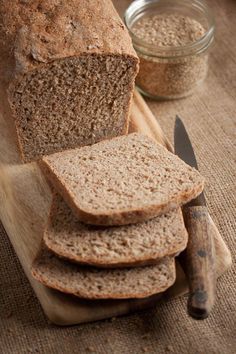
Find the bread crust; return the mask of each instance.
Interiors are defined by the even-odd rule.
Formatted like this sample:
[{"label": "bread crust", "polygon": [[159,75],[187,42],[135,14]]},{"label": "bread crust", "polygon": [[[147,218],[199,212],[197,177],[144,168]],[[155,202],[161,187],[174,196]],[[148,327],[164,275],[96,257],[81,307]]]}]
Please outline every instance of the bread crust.
[{"label": "bread crust", "polygon": [[[163,257],[159,256],[158,258],[151,258],[153,259],[148,258],[142,259],[144,260],[137,261],[133,258],[132,260],[131,257],[128,261],[124,262],[103,263],[102,260],[98,264],[98,261],[97,261],[92,258],[87,258],[86,261],[81,259],[82,260],[75,260],[71,255],[69,252],[63,252],[58,248],[52,247],[52,245],[44,239],[44,244],[46,248],[59,257],[65,260],[69,260],[71,262],[75,264],[87,266],[92,266],[92,267],[108,269],[117,268],[125,268],[129,267],[130,268],[149,266],[158,264]],[[167,255],[164,256],[168,257],[175,257],[186,248],[187,242],[187,238],[186,238],[181,246],[182,247],[176,247],[176,250]]]},{"label": "bread crust", "polygon": [[53,61],[86,53],[123,55],[132,57],[138,62],[138,58],[133,48],[131,39],[126,28],[110,0],[97,0],[95,5],[94,0],[72,0],[68,1],[48,0],[24,1],[13,0],[11,1],[1,1],[0,14],[2,25],[1,34],[5,37],[10,50],[15,52],[16,63],[15,64],[15,73],[23,73],[31,71],[40,66]]},{"label": "bread crust", "polygon": [[140,293],[131,294],[127,293],[128,294],[113,293],[112,296],[108,293],[103,293],[102,297],[99,294],[95,296],[91,296],[85,292],[79,291],[81,292],[75,292],[71,291],[66,288],[61,286],[57,283],[56,284],[48,283],[43,277],[38,274],[33,269],[32,273],[33,277],[44,285],[52,289],[53,289],[57,290],[66,294],[73,295],[80,298],[88,299],[93,300],[112,299],[116,300],[117,299],[137,299],[146,298],[156,294],[161,293],[168,289],[169,287],[173,285],[175,281],[175,277],[173,277],[173,280],[165,286],[156,288],[152,291],[148,291]]},{"label": "bread crust", "polygon": [[176,209],[182,205],[197,197],[203,190],[204,186],[204,182],[203,178],[197,187],[187,193],[179,193],[179,195],[174,197],[174,199],[170,200],[168,204],[162,205],[150,205],[145,208],[136,209],[132,210],[132,209],[123,210],[118,212],[114,210],[109,213],[109,211],[105,214],[92,214],[88,211],[80,209],[76,204],[73,197],[68,189],[64,183],[60,179],[56,178],[56,175],[45,159],[39,160],[39,165],[43,172],[46,176],[53,184],[55,188],[64,198],[66,202],[71,208],[77,218],[83,222],[88,224],[105,226],[124,225],[132,224],[148,220],[172,210]]},{"label": "bread crust", "polygon": [[[91,266],[94,266],[98,268],[114,268],[131,267],[151,265],[157,264],[163,257],[174,257],[185,249],[187,245],[188,237],[187,231],[185,227],[182,212],[180,208],[172,213],[176,213],[171,220],[176,224],[171,226],[174,227],[175,233],[173,232],[175,236],[173,244],[167,243],[167,246],[155,249],[153,244],[151,252],[140,252],[137,256],[132,255],[126,256],[119,255],[119,257],[97,257],[92,254],[89,256],[82,256],[76,252],[72,252],[61,244],[53,241],[57,241],[57,233],[53,234],[53,224],[54,220],[58,220],[58,210],[64,211],[64,209],[58,209],[59,204],[61,201],[61,197],[58,197],[57,193],[53,190],[52,204],[43,237],[44,246],[57,256],[70,261],[76,264]],[[74,225],[74,220],[69,217],[69,221],[67,221],[68,227],[70,222],[70,224]],[[129,225],[125,231],[129,233]],[[166,237],[168,240],[168,229],[166,232]],[[140,224],[140,233],[142,233],[142,229]],[[93,232],[89,235],[93,238]],[[63,223],[63,228],[66,226]],[[69,228],[68,229],[68,233],[70,233]],[[178,222],[178,228],[176,225]],[[154,227],[157,227],[156,223]],[[90,232],[88,228],[88,233]]]},{"label": "bread crust", "polygon": [[174,259],[167,258],[162,262],[168,261],[168,279],[165,283],[161,284],[159,283],[154,286],[151,290],[146,289],[141,292],[137,290],[138,291],[126,293],[116,292],[115,288],[111,293],[106,293],[104,290],[99,293],[95,294],[89,294],[89,291],[84,291],[81,287],[79,291],[74,291],[73,286],[64,286],[60,284],[60,282],[55,279],[49,278],[43,275],[40,270],[38,264],[40,261],[40,253],[34,263],[31,269],[31,273],[34,278],[46,286],[60,291],[67,294],[71,294],[81,298],[96,300],[97,299],[117,299],[140,298],[145,298],[164,291],[172,285],[174,284],[176,277],[176,271]]},{"label": "bread crust", "polygon": [[[21,129],[18,123],[19,117],[17,113],[13,98],[16,86],[27,75],[49,66],[51,63],[74,57],[78,58],[82,55],[117,56],[132,61],[133,69],[133,78],[130,82],[129,90],[130,96],[124,115],[125,116],[122,133],[127,135],[129,121],[130,109],[135,77],[138,71],[138,58],[132,46],[132,42],[128,32],[110,0],[98,0],[95,5],[94,0],[73,0],[67,1],[49,0],[23,1],[14,0],[0,2],[0,44],[4,46],[1,73],[6,84],[6,88],[14,122],[20,156],[23,162],[29,162],[34,161],[41,157],[41,152],[32,157],[25,152]],[[57,147],[53,152],[61,150]]]}]

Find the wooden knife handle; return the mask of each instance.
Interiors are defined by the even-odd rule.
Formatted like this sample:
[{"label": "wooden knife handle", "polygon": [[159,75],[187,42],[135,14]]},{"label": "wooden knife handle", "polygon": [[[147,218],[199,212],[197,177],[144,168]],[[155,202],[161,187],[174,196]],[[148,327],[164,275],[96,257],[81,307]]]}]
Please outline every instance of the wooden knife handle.
[{"label": "wooden knife handle", "polygon": [[185,207],[183,211],[185,224],[189,234],[189,239],[186,251],[185,252],[185,266],[187,270],[186,274],[188,279],[189,290],[188,307],[188,311],[189,315],[197,319],[204,319],[208,316],[214,304],[215,298],[216,281],[215,266],[215,256],[214,237],[207,208],[204,206],[191,206],[189,207]]}]

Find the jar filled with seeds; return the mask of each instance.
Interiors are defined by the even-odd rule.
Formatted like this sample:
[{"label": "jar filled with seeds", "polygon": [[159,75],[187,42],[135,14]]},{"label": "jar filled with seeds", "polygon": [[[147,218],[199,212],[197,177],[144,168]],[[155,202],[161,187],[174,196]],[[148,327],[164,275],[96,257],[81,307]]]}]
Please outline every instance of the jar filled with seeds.
[{"label": "jar filled with seeds", "polygon": [[155,99],[173,99],[185,97],[193,93],[196,88],[203,82],[206,77],[208,66],[208,59],[209,49],[213,41],[214,35],[214,20],[210,10],[206,3],[201,0],[135,0],[129,7],[125,14],[125,19],[126,25],[131,35],[134,47],[140,59],[140,70],[136,80],[137,88],[144,94]]}]

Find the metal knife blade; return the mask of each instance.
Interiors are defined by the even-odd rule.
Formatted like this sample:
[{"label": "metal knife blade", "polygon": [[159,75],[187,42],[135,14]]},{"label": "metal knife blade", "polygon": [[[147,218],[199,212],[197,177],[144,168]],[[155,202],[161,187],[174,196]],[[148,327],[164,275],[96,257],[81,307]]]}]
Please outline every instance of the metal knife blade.
[{"label": "metal knife blade", "polygon": [[[215,299],[216,278],[215,267],[215,256],[214,235],[210,226],[210,218],[207,209],[204,195],[201,193],[198,197],[182,207],[185,224],[189,237],[187,246],[184,252],[180,254],[179,259],[187,278],[189,288],[188,305],[188,314],[195,319],[203,319],[208,317],[214,305]],[[175,151],[178,156],[191,166],[197,168],[197,163],[193,148],[183,123],[177,115],[176,119],[174,136],[175,142]]]},{"label": "metal knife blade", "polygon": [[[192,145],[187,132],[183,123],[181,119],[177,116],[176,116],[174,132],[174,144],[175,154],[179,156],[182,160],[192,167],[198,169],[197,161],[195,155]],[[206,202],[205,197],[203,191],[198,197],[188,203],[187,206],[206,206]]]}]

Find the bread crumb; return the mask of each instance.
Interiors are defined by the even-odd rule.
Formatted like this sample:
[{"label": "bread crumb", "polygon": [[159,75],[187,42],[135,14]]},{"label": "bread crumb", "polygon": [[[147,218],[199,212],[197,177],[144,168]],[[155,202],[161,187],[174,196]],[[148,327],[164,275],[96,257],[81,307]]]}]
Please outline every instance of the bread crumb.
[{"label": "bread crumb", "polygon": [[172,345],[168,345],[166,348],[166,351],[169,352],[174,352],[174,349]]},{"label": "bread crumb", "polygon": [[89,346],[85,349],[89,352],[91,352],[95,353],[96,352],[94,347],[93,346]]},{"label": "bread crumb", "polygon": [[147,334],[143,334],[141,337],[142,339],[146,339],[150,338],[150,333],[145,333]]},{"label": "bread crumb", "polygon": [[145,353],[147,353],[149,349],[148,347],[142,347],[142,351]]},{"label": "bread crumb", "polygon": [[117,318],[116,317],[112,317],[111,319],[111,323],[112,322],[116,321]]}]

